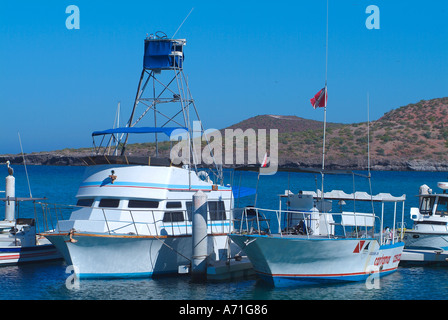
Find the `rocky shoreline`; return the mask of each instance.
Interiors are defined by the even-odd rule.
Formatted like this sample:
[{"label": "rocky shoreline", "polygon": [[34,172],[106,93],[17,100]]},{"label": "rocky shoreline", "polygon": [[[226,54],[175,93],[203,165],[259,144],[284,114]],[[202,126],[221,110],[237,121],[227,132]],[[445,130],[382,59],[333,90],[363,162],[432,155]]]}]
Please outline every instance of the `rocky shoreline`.
[{"label": "rocky shoreline", "polygon": [[[448,172],[448,163],[444,163],[431,160],[413,159],[415,160],[388,160],[383,159],[378,161],[372,160],[371,165],[371,170],[378,171],[425,171]],[[70,155],[46,153],[30,154],[25,155],[25,160],[27,165],[40,165],[63,166],[84,166],[89,165],[85,160],[86,155],[78,155],[74,156]],[[346,159],[342,161],[326,161],[325,168],[329,170],[367,170],[367,161],[362,161],[356,159]],[[321,167],[320,161],[288,161],[279,159],[279,167],[297,167],[317,169]],[[12,164],[19,165],[23,165],[24,160],[22,155],[0,155],[0,163],[5,163],[8,159]]]}]

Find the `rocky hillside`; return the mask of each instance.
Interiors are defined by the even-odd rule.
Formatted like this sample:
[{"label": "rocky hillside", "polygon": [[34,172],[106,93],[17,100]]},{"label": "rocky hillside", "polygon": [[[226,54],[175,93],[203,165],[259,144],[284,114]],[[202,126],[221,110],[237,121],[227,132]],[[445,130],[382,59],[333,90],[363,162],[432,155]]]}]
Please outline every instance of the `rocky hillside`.
[{"label": "rocky hillside", "polygon": [[[403,170],[448,171],[448,97],[412,103],[393,110],[385,114],[379,119],[370,123],[370,150],[371,168],[379,170]],[[233,125],[228,129],[278,129],[279,155],[280,165],[293,165],[307,167],[320,167],[322,159],[322,149],[323,123],[319,121],[309,120],[294,116],[264,115],[259,115]],[[326,168],[363,169],[367,168],[368,151],[367,122],[350,124],[327,123],[326,146]],[[76,149],[67,149],[46,153],[35,153],[26,155],[27,163],[34,164],[63,165],[83,165],[78,156],[89,155],[93,152],[91,148]],[[133,155],[149,155],[154,154],[155,147],[153,143],[131,144],[126,150]],[[0,162],[10,160],[14,163],[22,163],[22,157],[18,155],[0,156]],[[159,155],[168,156],[170,146],[167,142],[159,145]]]},{"label": "rocky hillside", "polygon": [[[372,169],[421,170],[448,170],[448,97],[445,97],[411,104],[392,110],[379,119],[370,123],[370,155]],[[331,167],[366,168],[367,164],[368,145],[367,140],[367,123],[354,123],[331,128],[327,131],[326,148],[326,164]],[[317,130],[308,130],[299,134],[295,133],[279,134],[279,141],[282,160],[287,162],[291,161],[306,166],[315,166],[315,163],[321,161],[322,147],[322,134]]]}]

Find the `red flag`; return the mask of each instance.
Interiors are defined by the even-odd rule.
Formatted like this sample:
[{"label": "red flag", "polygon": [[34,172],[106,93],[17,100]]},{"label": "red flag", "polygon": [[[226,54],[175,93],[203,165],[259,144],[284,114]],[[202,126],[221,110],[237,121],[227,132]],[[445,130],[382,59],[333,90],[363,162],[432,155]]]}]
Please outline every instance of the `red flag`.
[{"label": "red flag", "polygon": [[325,107],[326,105],[328,95],[326,91],[326,88],[324,87],[312,98],[310,100],[313,107],[315,109],[318,107]]},{"label": "red flag", "polygon": [[267,154],[266,152],[263,160],[263,161],[261,165],[261,167],[267,167],[268,157],[267,158]]}]

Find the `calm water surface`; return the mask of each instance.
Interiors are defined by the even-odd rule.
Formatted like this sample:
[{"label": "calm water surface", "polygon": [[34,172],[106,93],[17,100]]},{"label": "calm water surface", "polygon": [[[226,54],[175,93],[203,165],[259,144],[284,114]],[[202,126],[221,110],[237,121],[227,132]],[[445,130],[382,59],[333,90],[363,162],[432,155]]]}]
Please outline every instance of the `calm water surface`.
[{"label": "calm water surface", "polygon": [[[166,277],[157,279],[97,280],[81,280],[78,289],[67,289],[66,282],[71,273],[66,273],[66,265],[63,261],[4,267],[0,268],[0,299],[5,300],[155,300],[346,300],[354,299],[359,300],[448,300],[448,267],[400,267],[398,271],[379,280],[379,289],[367,289],[365,282],[300,287],[296,288],[271,288],[255,278],[221,283],[193,283],[188,276],[174,277]],[[32,196],[46,196],[51,203],[75,204],[74,196],[83,176],[84,167],[28,166]],[[405,221],[408,227],[412,226],[409,216],[409,207],[417,205],[417,194],[419,186],[425,183],[436,190],[438,181],[448,181],[447,173],[401,172],[372,172],[372,183],[373,193],[388,192],[396,196],[406,194]],[[285,172],[260,180],[258,204],[274,208],[278,203],[277,195],[288,189],[296,193],[300,190],[314,190],[320,178],[312,175],[289,176]],[[29,196],[29,191],[23,166],[15,166],[16,188],[16,196]],[[334,188],[343,189],[348,193],[352,191],[353,180],[351,176],[326,180],[326,191]],[[236,175],[233,179],[248,187],[256,187],[256,175],[247,174],[241,177]],[[356,182],[357,190],[369,191],[369,186],[364,182]],[[244,198],[239,200],[239,206],[253,203],[253,198]]]},{"label": "calm water surface", "polygon": [[0,299],[17,300],[113,300],[117,299],[124,300],[429,300],[448,300],[448,270],[443,267],[400,267],[397,272],[379,279],[379,289],[368,289],[364,282],[349,283],[313,286],[305,286],[298,288],[274,288],[266,285],[258,279],[250,279],[217,283],[193,283],[188,276],[174,277],[166,277],[158,279],[96,280],[81,280],[78,289],[68,289],[66,283],[69,273],[65,273],[66,265],[61,262],[48,262],[38,266],[28,265],[4,267],[0,269]]}]

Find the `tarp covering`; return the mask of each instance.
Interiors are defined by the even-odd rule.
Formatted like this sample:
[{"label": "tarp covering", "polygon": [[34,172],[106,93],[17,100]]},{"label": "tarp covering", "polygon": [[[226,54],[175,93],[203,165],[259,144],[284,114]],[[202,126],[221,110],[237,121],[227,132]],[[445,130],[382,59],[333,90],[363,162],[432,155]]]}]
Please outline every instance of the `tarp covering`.
[{"label": "tarp covering", "polygon": [[188,131],[188,129],[184,127],[121,127],[119,128],[109,129],[101,131],[96,131],[92,133],[92,136],[120,133],[163,133],[169,136],[171,135],[173,131],[178,130]]},{"label": "tarp covering", "polygon": [[[376,195],[371,195],[365,192],[357,192],[348,194],[341,190],[333,190],[329,192],[324,192],[324,199],[331,200],[345,200],[352,201],[350,200],[361,201],[388,202],[397,202],[406,200],[406,196],[404,193],[402,196],[396,197],[388,193],[380,193]],[[322,194],[321,190],[317,190],[317,193],[313,191],[302,191],[303,194],[311,195],[315,198],[321,198]]]},{"label": "tarp covering", "polygon": [[257,192],[256,191],[254,188],[244,187],[233,186],[232,189],[233,195],[235,199],[244,197],[248,196],[253,195]]}]

